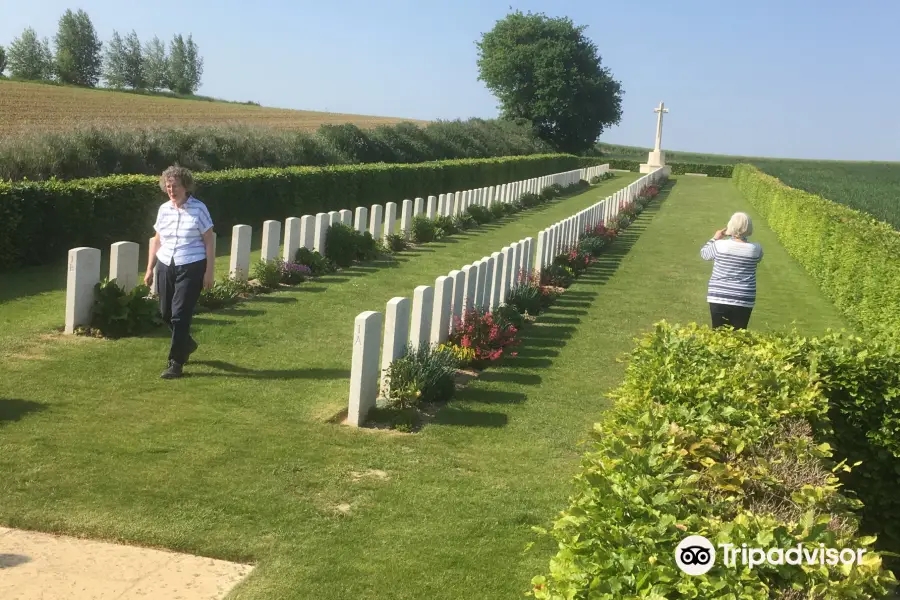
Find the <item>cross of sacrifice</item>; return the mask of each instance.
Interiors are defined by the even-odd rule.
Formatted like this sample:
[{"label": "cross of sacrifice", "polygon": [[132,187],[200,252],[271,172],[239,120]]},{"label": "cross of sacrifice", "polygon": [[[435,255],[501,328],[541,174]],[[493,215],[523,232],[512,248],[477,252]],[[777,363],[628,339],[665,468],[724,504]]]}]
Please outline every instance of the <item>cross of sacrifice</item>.
[{"label": "cross of sacrifice", "polygon": [[660,151],[661,149],[662,124],[663,122],[663,113],[668,113],[669,111],[664,107],[664,102],[660,102],[659,106],[653,110],[658,114],[657,126],[656,135],[655,146],[654,151]]}]

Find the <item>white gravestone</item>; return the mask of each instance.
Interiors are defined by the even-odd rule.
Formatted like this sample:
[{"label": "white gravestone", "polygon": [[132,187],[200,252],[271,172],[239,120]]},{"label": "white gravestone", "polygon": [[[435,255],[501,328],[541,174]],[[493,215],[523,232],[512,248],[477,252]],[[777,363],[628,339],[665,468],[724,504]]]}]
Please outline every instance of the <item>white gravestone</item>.
[{"label": "white gravestone", "polygon": [[438,198],[437,211],[436,216],[444,216],[446,213],[446,194],[440,194]]},{"label": "white gravestone", "polygon": [[285,229],[284,236],[283,261],[288,262],[293,262],[301,243],[301,219],[296,217],[288,217],[285,221]]},{"label": "white gravestone", "polygon": [[368,208],[361,206],[356,208],[355,213],[355,230],[362,234],[367,231],[368,223]]},{"label": "white gravestone", "polygon": [[343,209],[339,211],[340,219],[340,223],[348,227],[353,227],[353,212],[347,209]]},{"label": "white gravestone", "polygon": [[397,204],[393,202],[388,202],[385,206],[384,233],[385,238],[395,233],[396,222],[397,218]]},{"label": "white gravestone", "polygon": [[418,197],[414,199],[413,218],[424,214],[424,209],[425,201],[422,197]]},{"label": "white gravestone", "polygon": [[72,334],[75,328],[90,323],[94,301],[94,287],[100,280],[100,268],[101,254],[99,249],[87,247],[78,247],[69,250],[68,257],[65,315],[65,333]]},{"label": "white gravestone", "polygon": [[505,304],[510,291],[510,283],[512,279],[512,274],[515,268],[514,262],[514,250],[508,246],[502,249],[501,253],[503,257],[503,270],[500,289],[499,304]]},{"label": "white gravestone", "polygon": [[231,277],[240,281],[247,281],[249,276],[250,258],[250,251],[252,228],[248,225],[235,225],[233,229],[229,272]]},{"label": "white gravestone", "polygon": [[315,217],[310,215],[303,215],[300,220],[300,245],[309,250],[313,250],[315,246]]},{"label": "white gravestone", "polygon": [[387,375],[386,371],[393,361],[405,355],[407,347],[409,332],[410,302],[408,298],[396,297],[389,300],[386,306],[384,335],[381,364],[382,385],[383,389],[387,384]]},{"label": "white gravestone", "polygon": [[328,215],[329,219],[329,227],[340,223],[340,215],[338,211],[329,211]]},{"label": "white gravestone", "polygon": [[484,294],[486,281],[485,276],[489,257],[483,257],[482,259],[474,263],[476,270],[475,295],[474,294],[473,306],[481,311],[484,303]]},{"label": "white gravestone", "polygon": [[354,328],[348,414],[347,421],[349,425],[356,427],[363,425],[369,410],[375,406],[378,394],[378,373],[379,345],[382,322],[382,314],[375,311],[366,311],[358,315],[354,322]]},{"label": "white gravestone", "polygon": [[382,227],[383,206],[377,204],[376,205],[372,205],[370,213],[370,221],[369,232],[375,240],[381,240],[383,230]]},{"label": "white gravestone", "polygon": [[541,274],[546,265],[545,261],[545,257],[547,245],[547,231],[543,230],[538,234],[534,268],[532,270],[537,278],[540,280]]},{"label": "white gravestone", "polygon": [[480,307],[483,311],[487,312],[491,309],[490,305],[493,288],[495,257],[484,257],[482,260],[483,267],[479,276],[479,282],[483,274],[484,281],[481,295],[482,299]]},{"label": "white gravestone", "polygon": [[437,204],[437,198],[434,196],[429,196],[427,200],[426,209],[426,217],[430,220],[434,220],[436,216]]},{"label": "white gravestone", "polygon": [[455,330],[457,320],[462,318],[463,311],[464,297],[465,274],[459,270],[454,270],[449,273],[449,276],[453,282],[452,306],[452,310],[450,328],[451,331]]},{"label": "white gravestone", "polygon": [[490,257],[494,260],[493,267],[493,272],[491,286],[491,293],[489,303],[489,310],[492,311],[498,307],[501,301],[502,289],[502,278],[505,267],[505,255],[501,252],[494,252]]},{"label": "white gravestone", "polygon": [[463,300],[463,315],[471,311],[474,306],[475,290],[477,279],[477,268],[473,265],[465,265],[462,270],[464,275]]},{"label": "white gravestone", "polygon": [[401,221],[401,234],[405,240],[410,240],[411,223],[413,215],[413,200],[405,199],[402,204]]},{"label": "white gravestone", "polygon": [[516,288],[518,283],[518,278],[521,261],[521,242],[515,242],[509,245],[512,251],[512,267],[509,274],[508,288],[510,291]]},{"label": "white gravestone", "polygon": [[434,288],[430,286],[417,286],[414,290],[409,340],[410,345],[415,349],[419,349],[424,345],[429,345],[430,341],[431,326],[431,322],[433,310]]},{"label": "white gravestone", "polygon": [[326,242],[328,229],[330,228],[330,216],[325,213],[317,213],[315,223],[315,227],[314,250],[324,256],[325,254]]},{"label": "white gravestone", "polygon": [[449,333],[453,286],[453,280],[448,276],[438,276],[435,281],[435,289],[433,309],[431,323],[430,343],[434,346],[438,346],[447,340]]},{"label": "white gravestone", "polygon": [[523,265],[522,267],[525,274],[530,274],[533,270],[534,242],[534,238],[529,237],[525,239],[525,251]]},{"label": "white gravestone", "polygon": [[139,244],[133,242],[123,241],[111,244],[111,249],[109,275],[109,280],[115,280],[118,286],[129,293],[138,283],[138,268]]},{"label": "white gravestone", "polygon": [[447,212],[446,211],[446,215],[451,217],[456,215],[456,198],[457,194],[452,193],[448,193],[446,197],[446,203],[445,207]]},{"label": "white gravestone", "polygon": [[262,239],[261,260],[268,262],[278,258],[279,249],[281,222],[273,220],[268,220],[263,223]]}]

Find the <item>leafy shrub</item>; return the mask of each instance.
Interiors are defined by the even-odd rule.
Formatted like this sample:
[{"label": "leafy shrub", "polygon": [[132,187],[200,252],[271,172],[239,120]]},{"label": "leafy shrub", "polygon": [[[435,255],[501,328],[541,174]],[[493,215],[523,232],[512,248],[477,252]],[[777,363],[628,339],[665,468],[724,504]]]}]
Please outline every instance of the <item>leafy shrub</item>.
[{"label": "leafy shrub", "polygon": [[554,262],[546,270],[542,271],[542,285],[567,288],[574,282],[575,274],[571,267]]},{"label": "leafy shrub", "polygon": [[734,172],[734,183],[772,228],[790,255],[801,264],[845,317],[870,336],[896,335],[900,328],[900,248],[900,234],[889,225],[876,220],[867,214],[803,191],[792,188],[748,165],[738,165]]},{"label": "leafy shrub", "polygon": [[443,215],[436,218],[434,222],[436,231],[438,237],[444,237],[458,233],[460,231],[452,217]]},{"label": "leafy shrub", "polygon": [[243,297],[252,293],[252,287],[246,282],[241,281],[226,276],[214,283],[213,288],[202,290],[198,300],[198,308],[208,310],[215,310],[235,304]]},{"label": "leafy shrub", "polygon": [[438,346],[437,351],[447,353],[453,357],[458,368],[464,368],[472,364],[476,358],[474,349],[470,348],[466,348],[452,343],[445,343]]},{"label": "leafy shrub", "polygon": [[385,249],[389,252],[399,252],[408,248],[409,244],[401,234],[391,234],[384,238],[383,242]]},{"label": "leafy shrub", "polygon": [[580,276],[590,265],[593,261],[592,256],[585,253],[579,249],[575,249],[555,257],[552,264],[564,266],[570,269],[575,277]]},{"label": "leafy shrub", "polygon": [[437,351],[424,344],[419,348],[409,347],[405,356],[394,360],[386,371],[386,384],[385,397],[390,406],[401,409],[412,408],[423,402],[430,403],[450,401],[455,392],[456,358],[449,352]]},{"label": "leafy shrub", "polygon": [[296,285],[303,282],[312,275],[311,269],[307,266],[290,262],[284,262],[279,260],[278,262],[281,273],[281,282],[288,285]]},{"label": "leafy shrub", "polygon": [[368,231],[361,233],[349,226],[338,222],[329,228],[326,239],[326,258],[340,268],[350,267],[355,261],[364,261],[371,260],[377,257],[377,243]]},{"label": "leafy shrub", "polygon": [[412,239],[416,243],[426,243],[434,241],[437,236],[437,228],[435,222],[422,215],[417,215],[413,220],[411,226]]},{"label": "leafy shrub", "polygon": [[500,219],[508,214],[504,203],[494,202],[489,209],[491,213],[495,219]]},{"label": "leafy shrub", "polygon": [[519,200],[522,205],[527,208],[532,208],[537,206],[543,203],[543,199],[538,194],[527,192],[522,195]]},{"label": "leafy shrub", "polygon": [[280,287],[283,276],[282,268],[277,261],[266,261],[260,260],[252,266],[251,275],[251,279],[256,279],[259,285],[265,290],[274,290]]},{"label": "leafy shrub", "polygon": [[118,286],[116,280],[105,279],[94,286],[94,302],[92,309],[90,324],[91,329],[98,331],[105,337],[117,338],[140,335],[162,324],[158,303],[148,297],[150,289],[142,284],[135,287],[129,292]]},{"label": "leafy shrub", "polygon": [[492,213],[487,209],[478,205],[472,205],[467,208],[467,212],[476,225],[482,225],[490,222],[494,220]]},{"label": "leafy shrub", "polygon": [[[584,598],[654,598],[755,599],[812,597],[826,599],[887,598],[896,580],[870,549],[873,539],[860,536],[854,511],[860,503],[842,494],[836,471],[851,469],[832,460],[830,445],[820,443],[829,427],[828,403],[817,381],[817,368],[797,368],[796,360],[806,357],[803,339],[692,327],[676,328],[660,322],[633,352],[623,385],[611,395],[615,403],[594,428],[593,438],[568,507],[549,531],[560,546],[547,574],[533,578],[533,596],[543,599]],[[675,562],[675,546],[688,535],[704,535],[716,545],[725,543],[766,548],[867,548],[862,563],[849,569],[826,566],[791,565],[726,568],[719,560],[706,575],[693,577],[682,574]]]},{"label": "leafy shrub", "polygon": [[295,255],[295,263],[307,266],[313,276],[319,276],[332,273],[336,270],[335,266],[328,258],[323,256],[316,251],[310,250],[304,247],[299,247]]},{"label": "leafy shrub", "polygon": [[535,275],[524,272],[518,275],[517,285],[511,290],[506,299],[506,304],[515,308],[520,314],[537,315],[549,306],[553,299],[549,289],[541,286],[539,280]]},{"label": "leafy shrub", "polygon": [[525,319],[522,313],[517,310],[516,307],[509,304],[501,304],[491,313],[494,321],[498,327],[503,328],[513,327],[517,330],[521,330],[525,324]]},{"label": "leafy shrub", "polygon": [[[292,216],[347,209],[395,200],[399,196],[418,194],[422,190],[455,189],[479,187],[571,169],[582,162],[576,157],[565,155],[532,156],[390,165],[377,164],[271,169],[235,169],[196,174],[197,196],[207,205],[219,231],[230,231],[234,225],[272,219],[280,221]],[[64,182],[58,181],[8,183],[0,181],[0,269],[52,263],[76,246],[106,247],[118,240],[146,241],[152,232],[152,223],[162,199],[157,176],[130,175]]]},{"label": "leafy shrub", "polygon": [[477,225],[474,219],[471,214],[467,213],[462,213],[453,217],[452,217],[454,225],[458,231],[465,231],[473,228]]},{"label": "leafy shrub", "polygon": [[609,242],[605,238],[597,236],[584,236],[579,241],[578,252],[588,256],[595,257],[599,256],[605,247],[609,246]]},{"label": "leafy shrub", "polygon": [[474,308],[466,311],[462,319],[454,316],[454,327],[450,337],[450,342],[465,348],[470,348],[474,350],[476,363],[482,363],[497,360],[501,357],[506,347],[514,345],[518,343],[516,339],[517,328],[511,325],[501,326],[495,322],[492,314]]},{"label": "leafy shrub", "polygon": [[615,177],[614,173],[608,171],[600,175],[592,177],[589,184],[598,184],[604,181]]}]

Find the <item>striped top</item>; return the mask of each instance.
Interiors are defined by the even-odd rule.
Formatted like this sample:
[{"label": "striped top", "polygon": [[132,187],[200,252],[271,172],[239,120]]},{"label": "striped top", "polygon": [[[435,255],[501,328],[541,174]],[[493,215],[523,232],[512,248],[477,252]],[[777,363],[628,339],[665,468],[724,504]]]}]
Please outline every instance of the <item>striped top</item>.
[{"label": "striped top", "polygon": [[206,258],[206,248],[202,238],[204,233],[214,226],[207,208],[202,202],[190,196],[181,209],[176,208],[170,200],[160,206],[154,228],[159,235],[161,244],[157,254],[157,260],[166,265],[173,263],[180,266],[200,261]]},{"label": "striped top", "polygon": [[701,249],[701,257],[705,260],[714,260],[713,272],[709,282],[707,299],[709,303],[746,307],[754,307],[756,295],[756,269],[764,254],[760,244],[736,241],[732,239],[709,240]]}]

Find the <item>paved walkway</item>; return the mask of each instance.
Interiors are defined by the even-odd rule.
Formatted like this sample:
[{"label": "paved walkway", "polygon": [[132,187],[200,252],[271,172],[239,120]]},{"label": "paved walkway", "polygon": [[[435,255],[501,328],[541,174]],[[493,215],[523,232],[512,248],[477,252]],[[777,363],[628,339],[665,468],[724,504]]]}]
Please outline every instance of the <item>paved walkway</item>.
[{"label": "paved walkway", "polygon": [[0,597],[4,600],[219,600],[252,571],[252,566],[170,552],[11,529],[0,527]]}]

